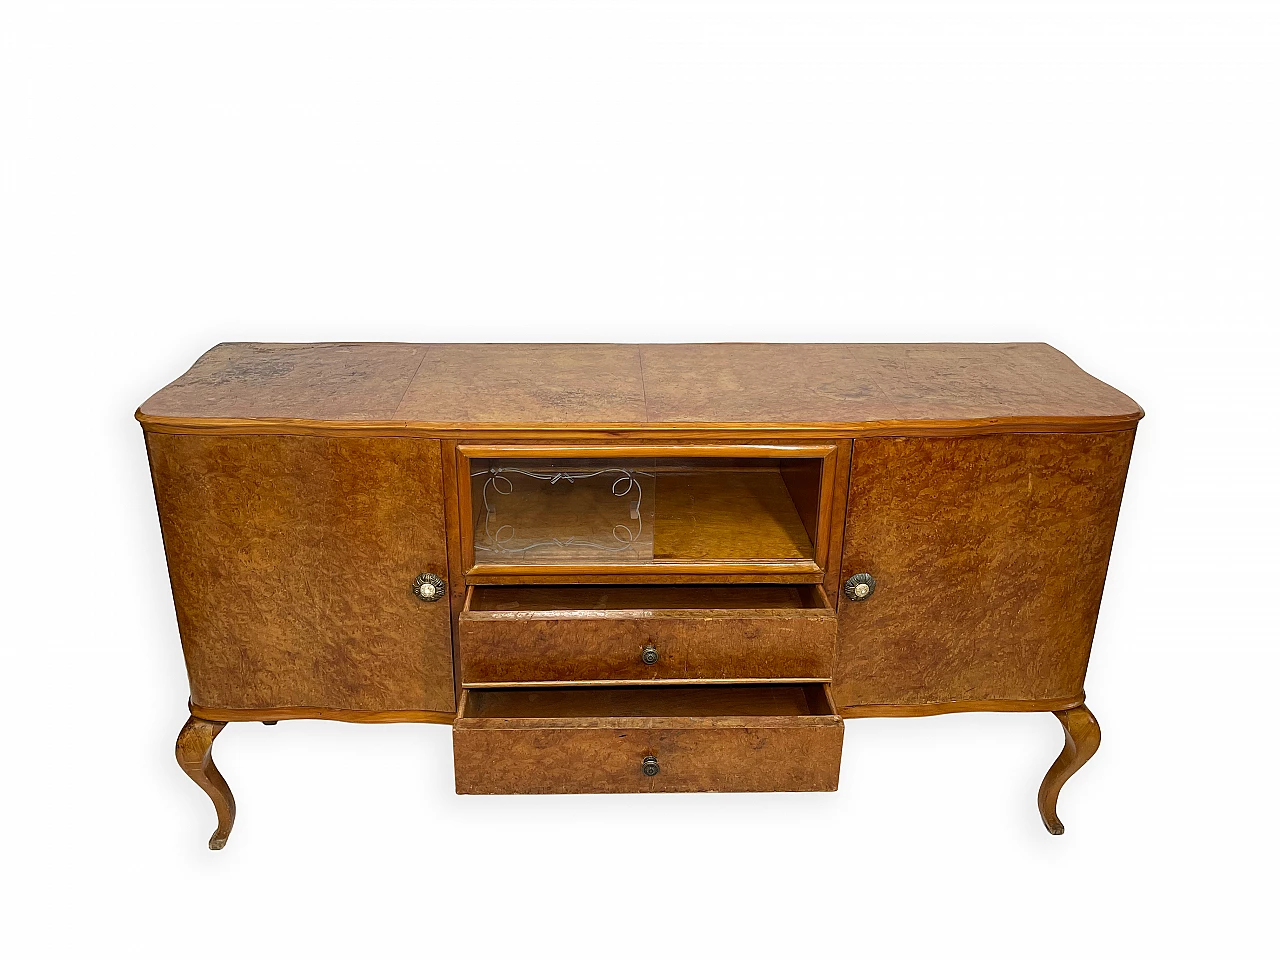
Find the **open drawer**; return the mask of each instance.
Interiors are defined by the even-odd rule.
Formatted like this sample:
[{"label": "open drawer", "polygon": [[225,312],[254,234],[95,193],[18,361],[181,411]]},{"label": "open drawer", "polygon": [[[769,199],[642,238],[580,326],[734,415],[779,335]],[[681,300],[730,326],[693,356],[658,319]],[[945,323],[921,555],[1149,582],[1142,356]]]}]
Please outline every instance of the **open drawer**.
[{"label": "open drawer", "polygon": [[820,585],[611,586],[472,586],[459,619],[459,652],[463,685],[709,680],[829,680],[832,674],[836,625],[835,612]]},{"label": "open drawer", "polygon": [[462,794],[801,791],[831,791],[837,789],[844,727],[824,683],[727,685],[572,687],[464,690],[453,732],[456,790]]}]

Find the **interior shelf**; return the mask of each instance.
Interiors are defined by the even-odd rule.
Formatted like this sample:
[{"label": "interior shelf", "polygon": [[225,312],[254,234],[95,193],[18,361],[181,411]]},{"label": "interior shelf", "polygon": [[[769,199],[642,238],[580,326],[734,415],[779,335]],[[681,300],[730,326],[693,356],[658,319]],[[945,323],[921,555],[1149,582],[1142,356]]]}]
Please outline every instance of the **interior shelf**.
[{"label": "interior shelf", "polygon": [[780,471],[777,467],[706,472],[674,472],[658,474],[655,511],[654,560],[662,561],[812,560],[814,547]]}]

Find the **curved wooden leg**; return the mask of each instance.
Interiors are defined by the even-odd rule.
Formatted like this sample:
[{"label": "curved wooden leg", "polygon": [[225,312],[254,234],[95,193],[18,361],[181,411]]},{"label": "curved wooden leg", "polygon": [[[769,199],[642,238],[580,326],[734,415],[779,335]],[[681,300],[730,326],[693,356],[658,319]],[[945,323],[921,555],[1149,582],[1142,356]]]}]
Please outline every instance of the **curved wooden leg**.
[{"label": "curved wooden leg", "polygon": [[1063,835],[1064,827],[1057,815],[1056,806],[1061,787],[1096,753],[1100,743],[1100,728],[1096,719],[1086,706],[1081,705],[1072,709],[1054,712],[1064,728],[1065,742],[1063,750],[1046,775],[1038,793],[1038,806],[1043,821],[1050,834]]},{"label": "curved wooden leg", "polygon": [[209,849],[214,850],[223,849],[234,822],[235,814],[235,801],[226,782],[214,764],[211,755],[213,741],[227,724],[199,719],[192,716],[186,722],[178,735],[175,752],[179,764],[186,773],[212,799],[218,818],[218,826],[209,841]]}]

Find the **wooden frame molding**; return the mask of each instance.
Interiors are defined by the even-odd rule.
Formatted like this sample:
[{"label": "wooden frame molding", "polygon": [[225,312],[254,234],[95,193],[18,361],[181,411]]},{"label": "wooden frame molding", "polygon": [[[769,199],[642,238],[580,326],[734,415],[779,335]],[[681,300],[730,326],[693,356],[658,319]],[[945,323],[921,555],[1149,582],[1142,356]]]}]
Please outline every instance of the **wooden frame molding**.
[{"label": "wooden frame molding", "polygon": [[[618,582],[643,582],[641,578],[653,577],[655,582],[666,582],[671,575],[692,577],[691,582],[712,578],[736,580],[775,577],[821,582],[828,567],[832,521],[837,499],[843,499],[844,486],[837,488],[837,462],[841,444],[748,444],[728,442],[672,445],[484,444],[458,443],[455,448],[461,562],[469,583],[513,583],[519,578],[538,578],[551,583],[567,577],[584,578],[615,576],[623,579]],[[475,562],[474,534],[469,519],[473,514],[469,462],[476,459],[659,459],[664,458],[706,458],[807,459],[822,460],[817,531],[813,541],[813,560],[676,562],[564,564],[544,564]]]},{"label": "wooden frame molding", "polygon": [[584,423],[565,426],[527,423],[491,424],[436,423],[416,421],[334,421],[282,418],[215,418],[203,419],[149,415],[140,410],[134,415],[146,431],[160,433],[254,435],[389,436],[476,440],[547,440],[568,441],[584,439],[654,440],[707,439],[710,434],[727,439],[813,440],[895,436],[964,436],[1009,433],[1084,433],[1109,432],[1131,428],[1144,414],[1088,417],[996,417],[954,420],[896,420],[811,424],[719,422],[702,429],[662,424]]},{"label": "wooden frame molding", "polygon": [[293,719],[315,719],[374,724],[406,722],[451,724],[455,717],[454,713],[419,710],[369,711],[300,706],[261,709],[221,708],[208,708],[189,702],[189,709],[192,717],[218,723],[249,721],[270,722]]},{"label": "wooden frame molding", "polygon": [[843,707],[839,710],[844,719],[903,717],[926,717],[965,712],[1056,712],[1082,706],[1084,702],[1084,693],[1077,697],[1043,700],[988,700],[958,701],[912,704],[867,704]]}]

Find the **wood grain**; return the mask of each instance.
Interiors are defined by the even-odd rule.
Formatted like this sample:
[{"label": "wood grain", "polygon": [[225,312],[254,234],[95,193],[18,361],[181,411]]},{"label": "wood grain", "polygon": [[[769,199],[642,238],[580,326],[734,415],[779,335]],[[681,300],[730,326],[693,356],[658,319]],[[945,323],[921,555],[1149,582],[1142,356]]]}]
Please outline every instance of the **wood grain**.
[{"label": "wood grain", "polygon": [[424,362],[394,416],[403,421],[489,423],[643,422],[647,419],[638,347],[634,345],[599,344],[436,344],[428,346]]},{"label": "wood grain", "polygon": [[[458,493],[460,481],[457,469],[461,462],[457,455],[455,442],[447,440],[441,443],[443,498],[445,510],[448,574],[446,578],[450,592],[452,655],[452,662],[455,666],[460,660],[457,640],[458,636],[457,623],[464,604],[467,587],[463,570],[461,520],[459,513],[460,506]],[[454,668],[455,704],[460,699],[462,687],[459,671]]]},{"label": "wood grain", "polygon": [[645,391],[650,422],[753,423],[874,422],[888,420],[975,420],[1006,417],[1140,416],[1140,408],[1126,396],[1084,373],[1062,353],[1045,344],[737,344],[663,344],[642,346]]},{"label": "wood grain", "polygon": [[224,723],[233,721],[275,723],[281,720],[302,719],[318,719],[358,723],[397,723],[406,722],[452,724],[456,716],[455,712],[426,711],[420,710],[372,711],[298,706],[258,709],[218,708],[189,703],[192,716],[202,719]]},{"label": "wood grain", "polygon": [[427,353],[426,345],[386,343],[223,343],[206,352],[189,371],[141,405],[140,415],[162,418],[297,418],[337,422],[391,419]]},{"label": "wood grain", "polygon": [[820,515],[827,519],[825,532],[820,525],[817,542],[819,555],[824,556],[825,575],[822,581],[827,597],[839,598],[842,588],[841,576],[845,526],[849,499],[849,483],[853,443],[846,440],[838,444],[836,457],[830,471],[830,489],[827,490],[826,469],[824,475],[823,507]]},{"label": "wood grain", "polygon": [[[644,727],[583,729],[473,729],[454,725],[455,786],[458,794],[541,794],[834,791],[838,786],[843,731],[838,727],[800,726],[764,727],[747,722],[719,728]],[[652,755],[660,762],[661,774],[647,778],[641,771],[642,760]]]},{"label": "wood grain", "polygon": [[[464,684],[576,682],[786,679],[830,679],[837,626],[833,610],[823,604],[816,587],[802,599],[794,587],[632,587],[618,588],[472,588],[472,602],[459,618],[460,667]],[[581,598],[582,609],[478,609],[502,604],[488,598],[490,593],[524,596],[548,589],[556,591],[557,599],[539,605],[564,602],[566,593]],[[789,601],[794,594],[798,604],[763,606],[753,609],[739,605],[753,595],[762,603],[773,602],[770,591],[783,593],[778,601]],[[717,604],[722,594],[728,606],[679,607],[674,603]],[[658,659],[650,665],[642,657],[648,647]],[[539,604],[532,596],[522,606]]]},{"label": "wood grain", "polygon": [[[815,560],[814,546],[779,469],[748,469],[708,472],[691,469],[660,472],[657,478],[654,526],[654,559],[659,562]],[[811,498],[816,503],[819,493],[816,483]],[[819,471],[813,480],[821,480]]]},{"label": "wood grain", "polygon": [[1048,701],[1081,696],[1132,444],[1133,431],[1109,434],[867,440],[855,444],[842,574],[869,572],[878,582],[874,594],[863,603],[840,598],[838,649],[833,689],[838,705],[937,703],[956,701]]},{"label": "wood grain", "polygon": [[421,572],[446,573],[439,442],[416,440],[152,435],[147,438],[155,489],[193,701],[208,709],[322,708],[373,711],[409,710],[451,712],[454,707],[449,602],[423,603],[411,593],[414,578]]},{"label": "wood grain", "polygon": [[[640,697],[628,688],[519,691],[465,691],[454,733],[455,781],[459,794],[789,791],[834,790],[838,785],[843,726],[824,693],[805,688],[646,688]],[[659,761],[660,773],[645,777],[641,763],[649,756]]]},{"label": "wood grain", "polygon": [[175,747],[176,758],[181,768],[209,797],[214,805],[218,821],[217,827],[208,842],[209,849],[216,850],[224,848],[234,823],[236,812],[235,800],[227,784],[211,758],[213,742],[224,727],[225,723],[208,721],[191,716],[185,723],[178,736]]},{"label": "wood grain", "polygon": [[1083,694],[1077,696],[1047,700],[987,700],[892,704],[865,704],[840,708],[840,715],[846,719],[886,717],[926,717],[965,712],[1051,712],[1079,706],[1083,701]]},{"label": "wood grain", "polygon": [[344,421],[279,418],[213,418],[149,416],[140,410],[134,415],[147,432],[189,435],[276,435],[369,438],[384,437],[462,440],[466,442],[549,442],[567,443],[612,440],[631,443],[732,442],[808,442],[870,437],[931,437],[1017,434],[1113,432],[1131,427],[1142,416],[994,417],[964,420],[882,420],[870,422],[758,423],[710,423],[701,425],[604,423],[558,425],[536,424],[482,424],[391,421]]},{"label": "wood grain", "polygon": [[430,436],[540,434],[561,430],[666,430],[684,424],[760,429],[791,428],[840,437],[852,431],[1089,429],[1135,422],[1143,412],[1130,398],[1084,373],[1064,355],[1044,344],[675,344],[642,346],[603,344],[222,344],[208,352],[190,372],[143,404],[138,416],[151,430],[403,431],[410,427],[426,428]]},{"label": "wood grain", "polygon": [[1072,709],[1061,711],[1055,713],[1063,727],[1065,739],[1063,750],[1046,775],[1038,794],[1038,808],[1047,830],[1054,835],[1063,835],[1064,827],[1057,814],[1057,801],[1062,787],[1096,752],[1100,744],[1100,728],[1095,717],[1087,707],[1081,705]]}]

